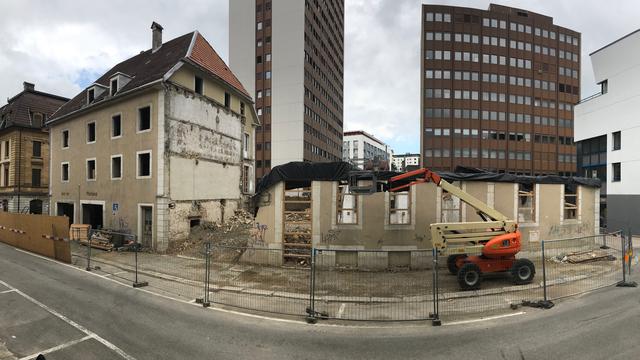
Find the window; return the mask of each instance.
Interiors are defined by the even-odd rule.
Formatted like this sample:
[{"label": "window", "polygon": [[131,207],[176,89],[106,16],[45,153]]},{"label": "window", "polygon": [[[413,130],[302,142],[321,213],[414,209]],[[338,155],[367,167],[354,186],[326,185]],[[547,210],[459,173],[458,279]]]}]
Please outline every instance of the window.
[{"label": "window", "polygon": [[137,152],[137,178],[151,178],[151,151]]},{"label": "window", "polygon": [[250,138],[248,133],[244,133],[243,136],[243,154],[244,158],[249,158],[249,156]]},{"label": "window", "polygon": [[269,53],[265,54],[265,60],[266,62],[270,62],[271,60],[271,55],[272,54]]},{"label": "window", "polygon": [[457,222],[461,221],[461,206],[460,199],[457,197],[442,189],[441,202],[441,222]]},{"label": "window", "polygon": [[204,84],[203,83],[203,79],[197,76],[195,76],[195,85],[194,83],[195,88],[195,92],[198,94],[203,95],[203,88]]},{"label": "window", "polygon": [[32,187],[40,187],[41,185],[41,169],[35,168],[33,168],[32,171]]},{"label": "window", "polygon": [[263,24],[262,22],[258,22],[257,25],[257,30],[262,30],[263,28]]},{"label": "window", "polygon": [[608,91],[608,80],[602,80],[604,81],[600,82],[601,88],[601,94],[606,94]]},{"label": "window", "polygon": [[518,222],[535,222],[535,184],[519,184],[518,195]]},{"label": "window", "polygon": [[114,155],[112,156],[111,157],[111,179],[114,180],[118,180],[122,178],[122,155]]},{"label": "window", "polygon": [[263,74],[265,75],[265,79],[271,79],[271,71],[267,71]]},{"label": "window", "polygon": [[336,210],[337,218],[337,224],[358,224],[358,218],[357,203],[358,199],[357,195],[351,194],[349,192],[349,186],[345,184],[338,184],[336,203],[337,207],[337,212]]},{"label": "window", "polygon": [[578,204],[577,187],[575,184],[564,184],[564,219],[566,220],[577,219]]},{"label": "window", "polygon": [[612,163],[612,182],[620,182],[621,180],[621,163]]},{"label": "window", "polygon": [[33,149],[32,154],[33,152],[33,157],[41,157],[41,142],[39,141],[33,141]]},{"label": "window", "polygon": [[70,181],[69,180],[69,163],[62,163],[61,166],[61,181],[66,182]]},{"label": "window", "polygon": [[241,115],[245,115],[245,104],[241,102],[240,105],[240,113]]},{"label": "window", "polygon": [[112,96],[114,96],[118,90],[118,79],[116,78],[117,79],[112,79],[110,85],[111,83],[110,94]]},{"label": "window", "polygon": [[243,185],[243,192],[245,193],[249,193],[252,191],[251,170],[250,172],[251,169],[249,165],[243,165],[243,171],[242,175]]},{"label": "window", "polygon": [[62,133],[62,148],[68,148],[69,146],[69,130],[63,130]]},{"label": "window", "polygon": [[114,138],[120,137],[122,135],[121,120],[121,116],[122,115],[118,114],[112,116],[112,133],[111,137]]},{"label": "window", "polygon": [[389,224],[411,224],[410,209],[410,191],[405,191],[403,192],[393,193],[389,193]]},{"label": "window", "polygon": [[224,102],[224,106],[227,108],[230,108],[231,104],[231,97],[229,93],[225,92]]},{"label": "window", "polygon": [[622,132],[618,131],[613,133],[612,132],[613,146],[612,150],[620,150],[621,148],[621,133]]},{"label": "window", "polygon": [[150,106],[146,106],[138,109],[138,132],[140,132],[147,131],[151,129],[151,110]]},{"label": "window", "polygon": [[94,143],[96,140],[96,123],[94,122],[87,124],[87,143]]},{"label": "window", "polygon": [[88,90],[88,103],[90,103],[94,101],[95,97],[95,91],[93,88]]},{"label": "window", "polygon": [[88,181],[94,181],[96,178],[96,160],[94,159],[88,159],[86,162],[86,177]]}]

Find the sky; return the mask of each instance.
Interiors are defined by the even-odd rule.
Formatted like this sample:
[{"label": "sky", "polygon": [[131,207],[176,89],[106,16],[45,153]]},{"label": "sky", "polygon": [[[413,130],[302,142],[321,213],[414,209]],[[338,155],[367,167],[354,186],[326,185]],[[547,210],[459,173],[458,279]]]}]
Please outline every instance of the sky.
[{"label": "sky", "polygon": [[[163,37],[165,41],[197,29],[206,37],[224,59],[228,60],[228,5],[230,0],[152,1],[130,0],[94,1],[46,0],[0,1],[0,92],[0,103],[21,91],[23,80],[35,83],[36,89],[69,97],[73,96],[115,64],[151,47],[151,21],[156,21],[164,27]],[[427,2],[418,0],[345,0],[345,41],[344,122],[345,130],[365,130],[391,145],[396,154],[419,151],[420,91],[420,35],[421,3],[430,3],[487,9],[490,2],[469,0]],[[525,9],[553,17],[555,24],[582,32],[582,64],[581,81],[583,98],[597,91],[588,54],[601,47],[639,28],[640,4],[635,0],[501,0],[494,3]]]}]

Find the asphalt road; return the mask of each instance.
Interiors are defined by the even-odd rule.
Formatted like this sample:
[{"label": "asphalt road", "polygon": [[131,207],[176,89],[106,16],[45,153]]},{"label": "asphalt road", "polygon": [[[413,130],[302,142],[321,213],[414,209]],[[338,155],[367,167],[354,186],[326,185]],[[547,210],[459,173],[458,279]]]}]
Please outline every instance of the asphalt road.
[{"label": "asphalt road", "polygon": [[24,358],[45,351],[48,359],[334,359],[636,359],[640,358],[640,289],[610,288],[559,303],[551,310],[526,309],[526,314],[493,320],[462,324],[453,324],[435,328],[427,324],[408,323],[394,326],[364,323],[360,326],[313,325],[245,316],[213,309],[207,309],[150,294],[80,270],[22,252],[0,243],[0,359]]}]

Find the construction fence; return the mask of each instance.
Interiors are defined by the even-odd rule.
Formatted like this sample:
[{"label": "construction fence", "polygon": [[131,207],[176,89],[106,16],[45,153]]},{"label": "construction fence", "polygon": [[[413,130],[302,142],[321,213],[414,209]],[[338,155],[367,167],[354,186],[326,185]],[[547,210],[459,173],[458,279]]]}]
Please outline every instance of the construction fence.
[{"label": "construction fence", "polygon": [[525,284],[514,284],[511,273],[483,274],[481,286],[475,290],[461,291],[457,274],[450,273],[446,258],[431,250],[396,251],[311,249],[309,260],[294,264],[283,261],[283,249],[223,246],[207,243],[180,254],[158,254],[140,250],[134,235],[129,235],[124,246],[107,250],[94,248],[85,241],[72,241],[73,262],[78,266],[136,286],[148,286],[150,290],[207,306],[215,305],[253,311],[306,317],[310,322],[324,319],[388,321],[431,320],[438,325],[441,319],[449,321],[501,314],[523,306],[548,307],[553,305],[552,301],[617,284],[630,285],[628,277],[637,260],[632,251],[630,237],[619,232],[579,238],[543,241],[519,254],[518,258],[526,258],[536,267],[532,282]]},{"label": "construction fence", "polygon": [[71,253],[68,238],[68,218],[60,216],[51,216],[36,214],[26,214],[18,213],[0,212],[0,242],[8,244],[14,247],[67,263],[71,263]]}]

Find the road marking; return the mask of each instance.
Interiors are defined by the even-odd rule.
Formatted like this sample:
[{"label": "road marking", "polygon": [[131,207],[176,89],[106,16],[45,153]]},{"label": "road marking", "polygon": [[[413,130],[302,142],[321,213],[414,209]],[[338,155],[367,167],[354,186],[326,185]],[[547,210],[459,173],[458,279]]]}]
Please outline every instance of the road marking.
[{"label": "road marking", "polygon": [[129,273],[126,271],[118,271],[120,272],[110,273],[102,276],[107,277],[115,276],[125,273]]},{"label": "road marking", "polygon": [[14,292],[16,291],[12,289],[9,290],[1,291],[0,294],[4,294]]},{"label": "road marking", "polygon": [[519,312],[513,313],[493,316],[476,319],[466,320],[454,322],[450,322],[442,325],[457,325],[473,323],[487,321],[492,320],[509,317],[526,314],[523,310]]},{"label": "road marking", "polygon": [[48,312],[64,321],[82,332],[98,341],[104,345],[108,348],[115,352],[123,358],[129,360],[135,360],[135,358],[127,354],[122,350],[115,345],[91,331],[83,326],[68,318],[64,315],[51,308],[28,295],[16,288],[1,280],[0,279],[0,284],[1,284],[8,288],[13,290],[20,295]]},{"label": "road marking", "polygon": [[337,314],[337,318],[341,318],[344,312],[346,305],[347,304],[343,303],[340,306]]},{"label": "road marking", "polygon": [[94,337],[89,335],[79,339],[73,340],[59,345],[28,356],[20,358],[19,360],[24,360],[35,359],[39,354],[45,355],[49,353],[57,351],[74,345],[89,339],[93,338]]}]

